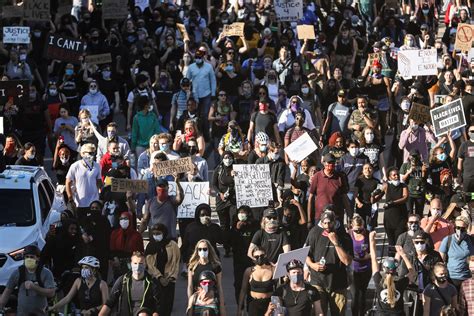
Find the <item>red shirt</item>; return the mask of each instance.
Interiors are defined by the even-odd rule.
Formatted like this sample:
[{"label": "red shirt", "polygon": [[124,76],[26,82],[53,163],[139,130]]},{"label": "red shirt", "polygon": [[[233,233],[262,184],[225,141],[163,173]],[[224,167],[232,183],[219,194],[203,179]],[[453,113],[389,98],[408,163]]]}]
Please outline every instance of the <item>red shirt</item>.
[{"label": "red shirt", "polygon": [[316,195],[315,202],[315,219],[319,220],[324,207],[329,204],[334,204],[334,212],[339,219],[343,219],[344,211],[343,200],[344,196],[348,191],[348,184],[346,174],[335,171],[332,177],[327,176],[324,172],[324,169],[316,173],[311,184],[310,193]]}]

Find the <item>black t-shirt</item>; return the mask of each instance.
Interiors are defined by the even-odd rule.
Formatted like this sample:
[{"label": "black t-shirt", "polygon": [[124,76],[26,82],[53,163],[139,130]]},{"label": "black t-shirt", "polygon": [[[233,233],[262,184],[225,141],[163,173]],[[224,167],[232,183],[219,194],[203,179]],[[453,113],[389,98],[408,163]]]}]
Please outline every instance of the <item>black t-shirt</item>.
[{"label": "black t-shirt", "polygon": [[38,166],[39,164],[36,158],[29,160],[25,159],[22,155],[20,158],[19,157],[15,163],[15,165],[33,166]]},{"label": "black t-shirt", "polygon": [[378,315],[404,315],[404,305],[403,294],[409,282],[409,278],[405,277],[395,281],[395,289],[396,287],[395,297],[396,303],[393,309],[387,302],[387,291],[384,287],[382,280],[382,276],[380,272],[378,272],[373,275],[374,282],[376,287],[377,298],[377,307]]},{"label": "black t-shirt", "polygon": [[25,106],[20,108],[20,114],[21,120],[20,120],[22,127],[23,131],[36,132],[44,133],[46,124],[45,117],[45,111],[47,110],[47,106],[41,101],[39,100],[34,102],[30,102]]},{"label": "black t-shirt", "polygon": [[251,120],[254,124],[254,135],[255,135],[260,132],[264,132],[271,138],[269,139],[275,140],[274,126],[277,122],[277,118],[276,118],[275,114],[274,114],[270,112],[263,114],[259,112],[254,112],[256,113],[252,114]]},{"label": "black t-shirt", "polygon": [[466,178],[474,177],[474,142],[469,140],[470,141],[463,142],[460,147],[458,153],[458,158],[464,159],[463,160],[463,171],[462,175],[465,179]]},{"label": "black t-shirt", "polygon": [[293,316],[303,316],[310,315],[312,309],[313,303],[320,300],[319,294],[316,288],[306,282],[304,285],[305,289],[301,291],[293,291],[288,283],[281,286],[276,289],[273,295],[281,298],[282,304],[287,310],[287,314]]},{"label": "black t-shirt", "polygon": [[200,274],[204,271],[212,271],[216,275],[222,272],[222,267],[219,265],[212,265],[209,261],[207,264],[203,265],[199,263],[197,265],[195,269],[194,270],[192,279],[193,283],[193,289],[194,289],[198,288],[199,284],[199,278]]},{"label": "black t-shirt", "polygon": [[283,246],[290,245],[286,234],[282,231],[278,231],[275,233],[268,233],[264,230],[260,230],[255,233],[252,239],[252,243],[265,250],[265,251],[270,262],[275,263],[277,262],[279,254],[283,253]]},{"label": "black t-shirt", "polygon": [[109,104],[110,105],[114,103],[115,103],[115,92],[119,91],[119,86],[116,80],[109,80],[99,79],[99,84],[100,90],[104,95],[106,98]]},{"label": "black t-shirt", "polygon": [[356,190],[358,199],[361,201],[365,204],[370,204],[370,199],[371,195],[376,189],[379,182],[377,179],[373,178],[373,177],[369,179],[363,176],[357,179],[355,183],[355,187],[357,191]]}]

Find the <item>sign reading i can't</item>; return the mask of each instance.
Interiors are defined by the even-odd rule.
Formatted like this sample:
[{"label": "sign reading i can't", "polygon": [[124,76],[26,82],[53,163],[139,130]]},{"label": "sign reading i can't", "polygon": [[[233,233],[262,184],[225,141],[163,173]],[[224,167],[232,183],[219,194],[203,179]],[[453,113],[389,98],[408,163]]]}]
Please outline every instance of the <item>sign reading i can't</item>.
[{"label": "sign reading i can't", "polygon": [[48,38],[46,50],[46,58],[59,60],[79,64],[80,62],[79,58],[83,55],[85,46],[83,42],[79,40],[72,38],[65,37],[56,35],[49,34]]}]

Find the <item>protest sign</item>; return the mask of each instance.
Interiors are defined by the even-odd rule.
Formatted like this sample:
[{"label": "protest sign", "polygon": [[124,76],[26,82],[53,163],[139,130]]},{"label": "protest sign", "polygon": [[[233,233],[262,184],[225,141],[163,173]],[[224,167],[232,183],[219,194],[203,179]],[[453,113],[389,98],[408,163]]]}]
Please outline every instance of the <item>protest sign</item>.
[{"label": "protest sign", "polygon": [[11,80],[9,81],[0,81],[0,105],[5,106],[9,101],[14,105],[22,105],[26,106],[28,104],[29,94],[29,80]]},{"label": "protest sign", "polygon": [[149,5],[149,0],[135,0],[135,4],[134,2],[135,7],[139,7],[142,13],[143,12],[144,12],[147,7],[148,9]]},{"label": "protest sign", "polygon": [[182,36],[184,41],[185,41],[189,40],[189,36],[185,27],[184,24],[178,23],[176,25]]},{"label": "protest sign", "polygon": [[89,111],[91,116],[91,118],[90,116],[92,122],[98,124],[99,122],[99,106],[97,105],[81,105],[80,108],[80,110],[85,109]]},{"label": "protest sign", "polygon": [[102,7],[102,16],[104,20],[116,19],[121,20],[126,19],[129,13],[128,10],[128,1],[126,0],[103,0]]},{"label": "protest sign", "polygon": [[402,77],[423,76],[437,75],[437,53],[436,49],[422,49],[420,50],[402,50],[398,52],[398,69]]},{"label": "protest sign", "polygon": [[224,25],[224,27],[223,32],[225,36],[237,36],[241,37],[244,36],[244,23],[240,22],[236,22],[229,25]]},{"label": "protest sign", "polygon": [[50,21],[50,0],[23,0],[24,12],[24,18],[28,20],[45,21]]},{"label": "protest sign", "polygon": [[93,64],[102,64],[111,63],[112,61],[111,53],[107,53],[103,54],[89,55],[85,57],[85,62],[90,65]]},{"label": "protest sign", "polygon": [[53,59],[57,59],[63,61],[80,64],[79,56],[80,58],[84,52],[84,42],[79,40],[58,35],[54,35],[50,34],[48,38],[46,50],[46,58]]},{"label": "protest sign", "polygon": [[157,178],[159,176],[174,175],[186,172],[192,172],[194,169],[194,165],[190,156],[186,158],[171,160],[156,162],[154,164],[154,174]]},{"label": "protest sign", "polygon": [[284,149],[291,161],[299,162],[315,151],[318,148],[308,133],[305,133],[299,137]]},{"label": "protest sign", "polygon": [[315,38],[314,26],[312,25],[297,25],[297,29],[298,39],[302,40],[305,39],[315,39],[316,37]]},{"label": "protest sign", "polygon": [[474,36],[474,31],[472,26],[468,24],[460,23],[457,27],[455,43],[455,49],[459,49],[462,52],[467,52],[471,49]]},{"label": "protest sign", "polygon": [[20,27],[7,26],[3,27],[3,42],[6,44],[29,44],[30,40],[30,27]]},{"label": "protest sign", "polygon": [[372,53],[368,54],[369,65],[371,66],[374,60],[377,60],[381,63],[383,72],[384,71],[389,71],[391,70],[388,64],[387,58],[385,52],[380,52],[376,53]]},{"label": "protest sign", "polygon": [[117,178],[111,178],[111,192],[128,192],[128,191],[136,193],[148,193],[148,181],[146,180],[136,180]]},{"label": "protest sign", "polygon": [[269,164],[234,164],[233,169],[235,173],[235,186],[237,207],[244,205],[251,207],[265,207],[269,205],[269,201],[273,201],[272,186],[270,175]]},{"label": "protest sign", "polygon": [[445,101],[446,95],[435,95],[434,97],[434,101],[435,105],[436,103],[443,104]]},{"label": "protest sign", "polygon": [[4,6],[2,9],[2,17],[5,18],[19,18],[23,17],[24,12],[23,8],[23,4],[22,6],[12,5],[8,5],[10,6]]},{"label": "protest sign", "polygon": [[430,109],[429,107],[422,104],[416,103],[412,103],[409,114],[408,119],[413,119],[416,123],[420,124],[421,123],[425,123],[430,122],[431,118],[430,113]]},{"label": "protest sign", "polygon": [[274,0],[274,5],[277,21],[282,22],[290,22],[297,21],[303,17],[303,7],[302,0]]},{"label": "protest sign", "polygon": [[436,137],[446,134],[448,131],[463,127],[466,123],[462,100],[458,99],[445,105],[441,106],[435,108],[430,111],[431,116],[431,120],[434,128]]},{"label": "protest sign", "polygon": [[287,274],[286,267],[286,266],[290,261],[295,259],[298,260],[304,264],[305,264],[310,248],[308,245],[307,247],[305,247],[293,250],[286,253],[281,253],[278,258],[276,265],[276,268],[274,272],[273,279],[277,279],[283,277]]},{"label": "protest sign", "polygon": [[[184,192],[184,198],[182,203],[178,208],[177,218],[195,218],[195,210],[197,206],[203,203],[209,203],[209,182],[180,182]],[[169,182],[169,195],[176,195],[176,182]]]}]

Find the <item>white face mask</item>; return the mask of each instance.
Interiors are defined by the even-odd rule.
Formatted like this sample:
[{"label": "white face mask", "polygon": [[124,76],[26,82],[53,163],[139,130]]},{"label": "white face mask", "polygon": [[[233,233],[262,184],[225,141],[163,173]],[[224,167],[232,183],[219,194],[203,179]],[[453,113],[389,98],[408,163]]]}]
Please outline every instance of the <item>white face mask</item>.
[{"label": "white face mask", "polygon": [[413,131],[417,131],[419,127],[419,125],[415,124],[413,125],[411,125],[411,127]]},{"label": "white face mask", "polygon": [[392,180],[388,181],[388,182],[395,186],[398,186],[400,184],[400,180]]},{"label": "white face mask", "polygon": [[162,241],[163,239],[163,234],[156,234],[158,235],[153,235],[153,239],[158,242]]},{"label": "white face mask", "polygon": [[82,124],[87,124],[89,122],[89,118],[82,118],[81,121]]},{"label": "white face mask", "polygon": [[96,94],[98,90],[95,88],[90,88],[89,91],[91,94]]},{"label": "white face mask", "polygon": [[359,153],[359,148],[349,148],[349,152],[351,156],[356,157]]},{"label": "white face mask", "polygon": [[129,220],[120,220],[119,223],[122,229],[127,229],[129,226]]},{"label": "white face mask", "polygon": [[35,154],[30,154],[29,156],[28,154],[28,159],[31,160],[33,160],[35,158]]},{"label": "white face mask", "polygon": [[204,251],[198,251],[198,253],[199,257],[203,258],[207,258],[208,256],[208,250]]},{"label": "white face mask", "polygon": [[227,159],[223,159],[223,162],[224,166],[228,167],[232,165],[233,160],[231,159],[225,158]]},{"label": "white face mask", "polygon": [[426,244],[415,244],[415,249],[418,251],[424,251],[426,248]]},{"label": "white face mask", "polygon": [[371,143],[372,143],[374,139],[374,134],[372,133],[368,133],[370,134],[366,134],[365,137],[366,142],[370,144]]},{"label": "white face mask", "polygon": [[243,221],[247,220],[247,215],[243,213],[240,213],[236,216],[238,216],[239,221]]},{"label": "white face mask", "polygon": [[69,158],[60,158],[61,163],[64,165],[69,161]]},{"label": "white face mask", "polygon": [[302,88],[301,91],[303,94],[308,94],[309,92],[309,88]]},{"label": "white face mask", "polygon": [[403,101],[400,106],[401,106],[401,109],[406,112],[408,112],[410,108],[410,102],[408,101]]}]

